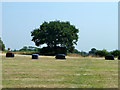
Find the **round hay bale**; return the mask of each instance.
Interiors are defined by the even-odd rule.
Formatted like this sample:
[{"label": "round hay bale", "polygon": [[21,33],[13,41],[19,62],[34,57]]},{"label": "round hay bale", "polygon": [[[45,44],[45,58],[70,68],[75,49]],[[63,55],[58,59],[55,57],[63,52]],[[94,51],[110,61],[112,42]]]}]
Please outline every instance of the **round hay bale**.
[{"label": "round hay bale", "polygon": [[118,56],[118,60],[120,60],[120,56]]},{"label": "round hay bale", "polygon": [[38,59],[38,54],[32,54],[32,59]]},{"label": "round hay bale", "polygon": [[55,58],[58,59],[66,59],[65,56],[65,54],[57,54]]},{"label": "round hay bale", "polygon": [[106,55],[105,58],[105,60],[114,60],[114,56],[112,55]]},{"label": "round hay bale", "polygon": [[6,53],[6,57],[14,57],[14,53],[8,52]]}]

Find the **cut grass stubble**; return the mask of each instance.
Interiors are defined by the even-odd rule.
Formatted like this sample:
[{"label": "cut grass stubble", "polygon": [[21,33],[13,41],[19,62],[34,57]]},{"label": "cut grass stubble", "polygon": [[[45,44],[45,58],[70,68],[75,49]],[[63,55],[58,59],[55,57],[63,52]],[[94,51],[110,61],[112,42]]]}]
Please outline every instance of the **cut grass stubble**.
[{"label": "cut grass stubble", "polygon": [[41,87],[48,88],[118,88],[118,62],[117,60],[111,61],[109,60],[107,61],[103,59],[78,57],[67,57],[67,59],[65,60],[57,60],[53,57],[43,56],[39,56],[39,59],[31,59],[31,56],[27,55],[28,56],[25,55],[21,56],[17,55],[13,58],[6,58],[3,54],[2,61],[2,76],[3,82],[2,80],[3,86],[3,88],[43,88]]}]

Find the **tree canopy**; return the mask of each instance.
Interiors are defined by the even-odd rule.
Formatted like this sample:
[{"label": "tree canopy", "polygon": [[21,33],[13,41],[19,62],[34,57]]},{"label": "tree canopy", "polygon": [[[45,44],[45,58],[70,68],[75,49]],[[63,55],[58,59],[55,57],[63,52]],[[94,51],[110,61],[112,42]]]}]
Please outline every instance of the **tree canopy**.
[{"label": "tree canopy", "polygon": [[0,52],[1,50],[4,51],[5,49],[5,45],[4,45],[2,40],[1,39],[0,37]]},{"label": "tree canopy", "polygon": [[103,49],[104,50],[96,50],[95,55],[102,57],[107,55],[110,54],[107,50]]},{"label": "tree canopy", "polygon": [[116,56],[120,56],[120,50],[114,50],[110,52],[112,55]]},{"label": "tree canopy", "polygon": [[89,54],[94,55],[96,51],[95,47],[94,49],[93,47],[90,52],[89,50]]},{"label": "tree canopy", "polygon": [[41,26],[40,24],[40,28],[35,29],[31,32],[32,40],[33,41],[35,42],[36,46],[40,46],[40,45],[44,44],[48,45],[46,46],[51,48],[52,46],[53,48],[56,47],[64,47],[68,50],[66,51],[72,52],[74,48],[74,44],[77,44],[78,38],[78,34],[79,30],[75,28],[75,26],[70,24],[70,22],[66,21],[67,22],[57,21],[53,21],[47,22],[45,21]]}]

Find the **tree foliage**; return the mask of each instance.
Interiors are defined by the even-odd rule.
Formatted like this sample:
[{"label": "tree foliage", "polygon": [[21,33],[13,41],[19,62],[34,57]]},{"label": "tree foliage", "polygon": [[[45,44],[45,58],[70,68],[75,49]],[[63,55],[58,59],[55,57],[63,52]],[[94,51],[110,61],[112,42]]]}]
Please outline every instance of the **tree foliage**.
[{"label": "tree foliage", "polygon": [[18,51],[39,51],[40,48],[35,47],[31,46],[25,46]]},{"label": "tree foliage", "polygon": [[2,40],[1,39],[0,37],[0,52],[1,50],[4,51],[5,50],[5,46]]},{"label": "tree foliage", "polygon": [[76,49],[75,50],[74,48],[73,53],[80,54],[81,52]]},{"label": "tree foliage", "polygon": [[103,49],[104,50],[96,50],[95,55],[102,57],[107,55],[110,54],[107,50]]},{"label": "tree foliage", "polygon": [[120,50],[114,50],[109,53],[115,56],[120,56]]},{"label": "tree foliage", "polygon": [[96,50],[95,55],[100,56],[105,56],[109,54],[114,55],[116,58],[116,56],[120,56],[120,50],[114,50],[110,52],[106,51],[108,50],[102,49],[104,50]]},{"label": "tree foliage", "polygon": [[32,40],[33,41],[34,41],[37,46],[39,46],[44,44],[48,45],[46,46],[52,48],[57,47],[64,47],[68,50],[66,51],[72,52],[74,49],[74,44],[77,44],[78,39],[78,35],[76,34],[80,31],[74,27],[76,26],[70,24],[70,22],[53,21],[51,21],[49,22],[44,22],[41,26],[40,24],[40,28],[36,29],[35,29],[31,32]]},{"label": "tree foliage", "polygon": [[94,49],[93,47],[90,52],[89,50],[89,54],[91,55],[94,55],[96,51],[95,47]]}]

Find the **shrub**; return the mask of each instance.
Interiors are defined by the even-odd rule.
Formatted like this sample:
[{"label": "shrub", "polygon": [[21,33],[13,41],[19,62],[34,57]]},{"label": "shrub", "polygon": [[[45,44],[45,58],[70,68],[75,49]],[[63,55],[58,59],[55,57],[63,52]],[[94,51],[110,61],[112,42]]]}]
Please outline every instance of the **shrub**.
[{"label": "shrub", "polygon": [[98,56],[102,57],[105,56],[109,54],[109,52],[104,49],[102,50],[96,50],[95,55]]},{"label": "shrub", "polygon": [[120,56],[120,50],[113,50],[115,51],[111,51],[110,54],[114,55],[116,58],[116,56]]}]

